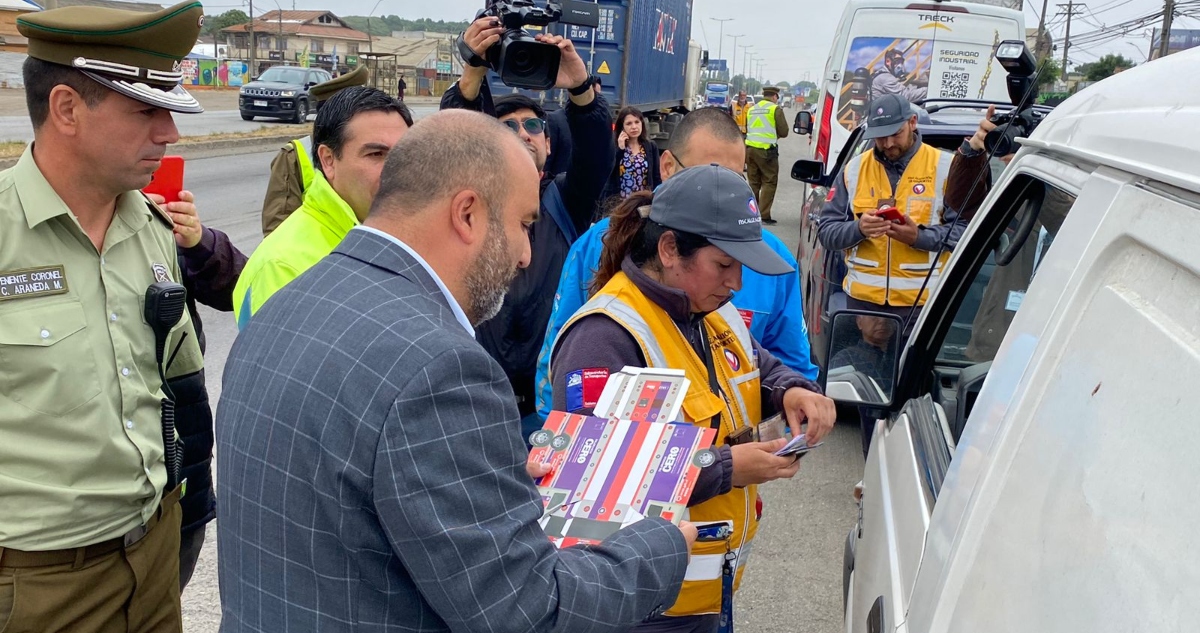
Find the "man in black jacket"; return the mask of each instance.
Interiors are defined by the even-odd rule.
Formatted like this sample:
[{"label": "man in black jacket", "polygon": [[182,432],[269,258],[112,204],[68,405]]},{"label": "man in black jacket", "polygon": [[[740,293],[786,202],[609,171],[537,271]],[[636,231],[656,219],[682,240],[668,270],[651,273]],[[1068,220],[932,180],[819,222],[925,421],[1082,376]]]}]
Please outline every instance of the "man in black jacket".
[{"label": "man in black jacket", "polygon": [[[214,437],[212,408],[207,393],[204,371],[175,379],[169,383],[176,400],[176,429],[183,446],[181,480],[187,481],[186,492],[180,501],[182,511],[180,553],[180,591],[186,587],[195,569],[206,536],[206,525],[216,517],[216,507],[211,466]],[[232,243],[226,233],[201,225],[194,205],[173,203],[167,208],[174,222],[179,263],[183,284],[187,291],[187,304],[202,354],[207,346],[197,307],[198,302],[220,311],[233,312],[232,293],[247,259]],[[183,192],[181,196],[191,200],[191,193]]]},{"label": "man in black jacket", "polygon": [[504,369],[512,384],[522,417],[535,414],[534,387],[537,358],[552,308],[558,280],[567,254],[576,237],[588,228],[616,157],[611,135],[611,113],[605,99],[594,88],[585,65],[569,39],[548,35],[538,35],[537,40],[558,46],[562,53],[557,87],[568,90],[570,100],[565,109],[573,147],[570,163],[563,174],[547,173],[545,167],[551,151],[544,110],[534,100],[516,94],[493,101],[486,80],[487,67],[484,58],[487,49],[498,41],[504,29],[495,18],[485,17],[475,21],[461,37],[459,49],[466,58],[462,78],[443,95],[441,107],[481,111],[496,117],[522,139],[542,174],[542,201],[540,218],[531,229],[532,260],[511,285],[500,313],[476,328],[478,341]]}]

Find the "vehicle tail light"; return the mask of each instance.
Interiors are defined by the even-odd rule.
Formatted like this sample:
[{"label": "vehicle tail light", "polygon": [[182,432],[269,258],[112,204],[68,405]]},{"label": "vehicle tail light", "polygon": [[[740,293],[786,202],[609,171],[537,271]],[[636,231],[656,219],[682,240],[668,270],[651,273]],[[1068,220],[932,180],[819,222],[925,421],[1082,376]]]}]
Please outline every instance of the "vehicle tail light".
[{"label": "vehicle tail light", "polygon": [[831,139],[831,127],[834,107],[834,100],[832,92],[827,92],[824,104],[822,110],[822,119],[820,129],[818,134],[817,147],[814,154],[815,159],[823,163],[827,163],[828,156]]}]

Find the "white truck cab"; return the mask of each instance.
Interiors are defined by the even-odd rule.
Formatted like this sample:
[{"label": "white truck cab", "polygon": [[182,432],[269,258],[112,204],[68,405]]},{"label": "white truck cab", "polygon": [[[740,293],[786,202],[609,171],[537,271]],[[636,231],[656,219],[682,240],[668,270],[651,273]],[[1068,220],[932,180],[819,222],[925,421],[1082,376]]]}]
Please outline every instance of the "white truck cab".
[{"label": "white truck cab", "polygon": [[1069,98],[1040,124],[996,183],[961,239],[903,346],[895,323],[882,316],[847,313],[835,315],[828,392],[840,402],[871,408],[877,418],[864,475],[859,519],[847,538],[845,629],[851,633],[951,633],[1193,631],[1200,625],[1200,242],[1200,84],[1180,80],[1200,64],[1200,50],[1180,53],[1113,76]]}]

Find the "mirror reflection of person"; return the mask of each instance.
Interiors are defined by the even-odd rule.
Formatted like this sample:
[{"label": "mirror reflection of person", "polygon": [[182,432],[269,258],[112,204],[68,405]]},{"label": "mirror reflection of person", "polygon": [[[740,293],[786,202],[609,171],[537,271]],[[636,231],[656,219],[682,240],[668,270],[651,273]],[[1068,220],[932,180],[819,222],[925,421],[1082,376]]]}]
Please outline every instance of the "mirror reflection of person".
[{"label": "mirror reflection of person", "polygon": [[920,79],[906,80],[908,73],[903,51],[893,48],[885,52],[883,63],[885,68],[875,70],[872,76],[872,97],[877,98],[884,95],[897,94],[913,103],[927,99],[928,79]]},{"label": "mirror reflection of person", "polygon": [[865,315],[856,315],[855,322],[863,338],[855,345],[841,350],[835,354],[830,363],[831,371],[849,367],[871,378],[884,389],[891,384],[895,369],[894,341],[897,328],[895,321],[884,317]]}]

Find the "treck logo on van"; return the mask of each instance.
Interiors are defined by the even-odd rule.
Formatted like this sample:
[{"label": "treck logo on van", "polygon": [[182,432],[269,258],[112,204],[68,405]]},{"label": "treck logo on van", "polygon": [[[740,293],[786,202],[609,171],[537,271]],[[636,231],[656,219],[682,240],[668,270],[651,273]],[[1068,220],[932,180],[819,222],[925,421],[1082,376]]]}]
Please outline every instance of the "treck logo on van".
[{"label": "treck logo on van", "polygon": [[925,22],[953,23],[955,20],[954,16],[947,15],[925,14],[918,14],[918,19]]}]

